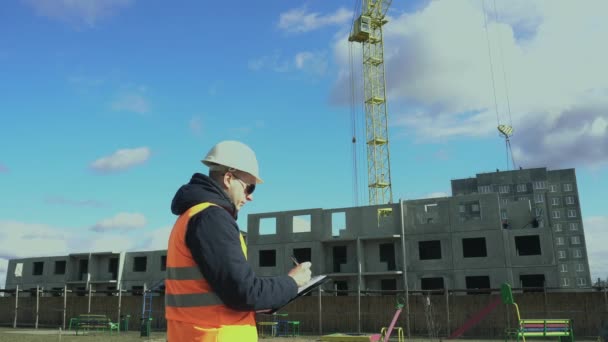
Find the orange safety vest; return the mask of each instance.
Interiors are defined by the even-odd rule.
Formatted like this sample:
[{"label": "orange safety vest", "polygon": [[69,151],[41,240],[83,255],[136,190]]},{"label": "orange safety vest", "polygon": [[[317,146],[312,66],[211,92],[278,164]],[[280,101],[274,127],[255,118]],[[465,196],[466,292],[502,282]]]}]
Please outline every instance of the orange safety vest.
[{"label": "orange safety vest", "polygon": [[[185,242],[185,237],[188,224],[191,217],[215,204],[206,202],[192,207],[178,218],[172,230],[169,241],[166,266],[165,295],[165,312],[168,332],[167,337],[169,342],[195,341],[202,342],[238,341],[242,342],[257,341],[257,333],[255,319],[255,313],[251,311],[236,311],[226,306],[204,278]],[[243,253],[247,258],[247,252],[244,239],[242,235],[240,237]]]}]

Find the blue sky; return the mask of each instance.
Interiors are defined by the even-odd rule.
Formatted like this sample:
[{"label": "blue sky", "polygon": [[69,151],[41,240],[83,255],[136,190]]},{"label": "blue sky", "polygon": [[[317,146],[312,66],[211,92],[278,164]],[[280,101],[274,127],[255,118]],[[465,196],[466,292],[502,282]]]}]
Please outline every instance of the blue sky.
[{"label": "blue sky", "polygon": [[[95,0],[86,1],[5,1],[0,11],[0,192],[0,284],[10,258],[89,251],[163,249],[174,219],[168,208],[175,190],[195,172],[206,172],[200,160],[214,143],[226,139],[241,140],[256,149],[265,183],[255,192],[255,201],[245,206],[238,221],[245,231],[247,213],[316,208],[336,208],[354,206],[348,34],[355,1],[265,1],[263,8],[251,1],[209,2],[183,1],[168,7],[165,1]],[[385,32],[391,168],[395,200],[450,195],[450,180],[507,167],[504,142],[495,131],[498,122],[514,125],[512,142],[516,163],[525,167],[576,168],[592,276],[608,277],[607,233],[608,215],[603,204],[608,184],[608,80],[605,66],[608,50],[601,42],[608,33],[605,1],[588,1],[583,8],[570,1],[508,1],[455,0],[393,2]],[[360,50],[353,45],[359,141],[363,141]],[[366,203],[365,153],[358,147],[360,203]]]}]

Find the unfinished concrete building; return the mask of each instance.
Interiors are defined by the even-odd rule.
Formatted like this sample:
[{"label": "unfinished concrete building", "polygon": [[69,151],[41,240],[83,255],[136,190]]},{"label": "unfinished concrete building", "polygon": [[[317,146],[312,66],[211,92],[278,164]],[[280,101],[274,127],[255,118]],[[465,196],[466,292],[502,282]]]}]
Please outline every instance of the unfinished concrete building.
[{"label": "unfinished concrete building", "polygon": [[314,274],[327,273],[333,282],[328,286],[345,295],[356,290],[400,290],[406,287],[411,290],[452,289],[476,289],[497,288],[505,281],[517,287],[584,288],[591,284],[574,169],[549,171],[543,168],[478,174],[475,178],[452,180],[452,197],[402,201],[396,204],[323,210],[314,209],[252,214],[248,218],[248,249],[249,259],[257,274],[269,276],[286,273],[292,267],[291,254],[301,261],[311,260]]},{"label": "unfinished concrete building", "polygon": [[[403,201],[395,204],[334,209],[313,209],[253,214],[248,216],[248,259],[258,275],[268,276],[288,273],[292,266],[291,254],[301,261],[313,261],[313,273],[330,275],[331,281],[326,287],[337,290],[339,294],[354,294],[357,289],[366,290],[403,290],[406,283],[409,290],[498,288],[502,282],[509,282],[515,287],[543,287],[573,289],[589,287],[591,283],[575,173],[574,169],[548,171],[545,167],[530,169],[476,174],[474,178],[452,180],[452,197],[446,197]],[[14,259],[9,261],[6,288],[34,289],[38,286],[59,291],[66,284],[70,290],[114,291],[120,283],[125,290],[136,291],[152,286],[164,277],[166,250],[136,252],[71,254],[66,256]]]},{"label": "unfinished concrete building", "polygon": [[157,251],[123,252],[78,253],[65,256],[25,258],[9,260],[5,289],[13,290],[18,286],[20,290],[35,290],[38,285],[41,289],[54,291],[58,296],[67,286],[67,290],[76,292],[80,295],[84,295],[89,291],[93,294],[111,294],[118,289],[120,283],[121,289],[140,294],[145,288],[149,288],[165,278],[166,258],[166,249]]},{"label": "unfinished concrete building", "polygon": [[509,221],[515,218],[509,212],[510,207],[529,203],[534,215],[538,220],[539,228],[551,237],[550,241],[554,252],[554,262],[557,266],[558,280],[558,287],[575,288],[591,286],[591,282],[582,216],[575,169],[546,170],[548,168],[531,168],[518,170],[477,174],[475,178],[452,180],[452,192],[454,196],[478,193],[498,193],[499,197],[501,219],[506,228],[516,229],[520,226]]}]

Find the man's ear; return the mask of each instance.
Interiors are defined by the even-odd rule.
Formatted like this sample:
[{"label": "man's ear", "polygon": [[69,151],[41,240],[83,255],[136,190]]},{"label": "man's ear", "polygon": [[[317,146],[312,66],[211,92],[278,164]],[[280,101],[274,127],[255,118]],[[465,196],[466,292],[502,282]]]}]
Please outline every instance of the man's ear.
[{"label": "man's ear", "polygon": [[230,182],[232,175],[229,174],[229,172],[225,172],[227,173],[224,173],[222,181],[223,181],[223,185],[226,190],[230,187]]}]

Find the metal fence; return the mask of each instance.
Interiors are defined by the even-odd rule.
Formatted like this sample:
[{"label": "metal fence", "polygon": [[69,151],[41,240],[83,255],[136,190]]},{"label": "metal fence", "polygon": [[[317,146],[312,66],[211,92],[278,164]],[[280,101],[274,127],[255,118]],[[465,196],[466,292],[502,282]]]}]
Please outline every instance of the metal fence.
[{"label": "metal fence", "polygon": [[[387,327],[395,317],[399,305],[403,303],[403,310],[396,319],[396,326],[401,327],[406,335],[426,337],[433,339],[448,337],[460,332],[460,337],[471,338],[494,338],[504,336],[505,329],[514,328],[517,323],[513,305],[502,305],[499,289],[469,290],[407,291],[407,295],[404,291],[331,291],[321,289],[290,303],[278,312],[288,315],[285,319],[300,322],[300,333],[319,335],[341,332],[346,333],[378,333],[382,327]],[[86,313],[105,314],[114,321],[124,323],[128,314],[130,330],[138,330],[144,313],[144,297],[141,292],[113,291],[96,292],[92,291],[49,291],[38,288],[37,290],[0,290],[0,325],[12,327],[46,328],[69,327],[70,318]],[[608,293],[606,288],[591,288],[575,292],[566,292],[562,289],[536,288],[512,289],[515,300],[519,307],[522,318],[572,318],[576,336],[598,337],[608,326]],[[151,309],[152,329],[158,331],[166,330],[166,322],[164,318],[164,297],[162,292],[147,291],[152,297]],[[266,315],[257,314],[258,321],[274,319]]]},{"label": "metal fence", "polygon": [[[306,298],[293,302],[282,311],[289,312],[289,316],[301,318],[313,333],[321,335],[336,332],[380,332],[381,327],[387,327],[397,312],[397,304],[404,303],[404,308],[398,317],[396,325],[402,327],[408,336],[419,336],[432,338],[446,338],[458,333],[458,337],[473,338],[490,338],[503,337],[506,331],[516,327],[517,321],[513,305],[502,304],[500,289],[455,290],[421,291],[390,291],[323,291],[322,297]],[[608,294],[605,288],[590,288],[574,292],[567,292],[563,289],[543,288],[527,288],[525,289],[513,289],[513,296],[518,305],[522,318],[565,318],[572,319],[576,335],[597,337],[608,329]],[[317,319],[310,316],[314,311]]]},{"label": "metal fence", "polygon": [[[104,314],[114,322],[121,322],[123,327],[127,327],[131,330],[138,330],[144,314],[144,297],[142,291],[94,291],[90,289],[85,291],[69,290],[65,287],[61,290],[46,290],[39,287],[35,289],[22,290],[17,287],[16,289],[0,289],[0,326],[38,328],[55,328],[60,327],[65,330],[69,327],[70,319],[81,314]],[[162,292],[146,291],[152,296],[150,316],[154,318],[151,325],[154,330],[164,330],[166,326],[164,318],[164,298]]]}]

